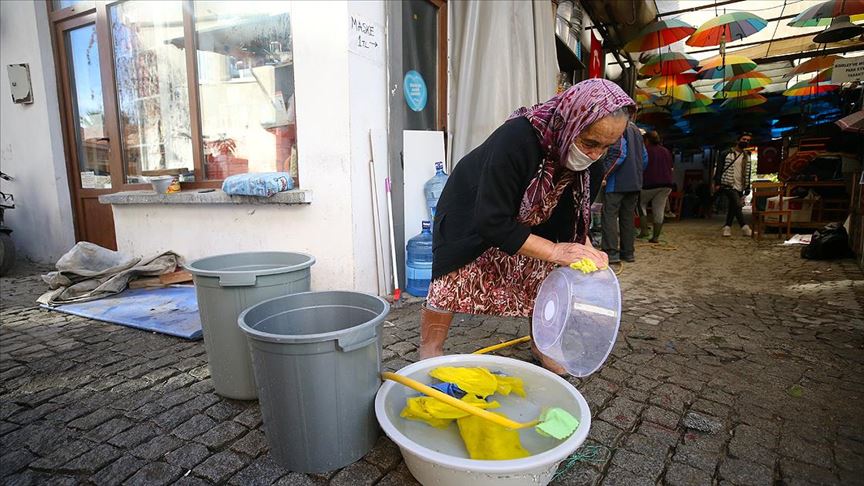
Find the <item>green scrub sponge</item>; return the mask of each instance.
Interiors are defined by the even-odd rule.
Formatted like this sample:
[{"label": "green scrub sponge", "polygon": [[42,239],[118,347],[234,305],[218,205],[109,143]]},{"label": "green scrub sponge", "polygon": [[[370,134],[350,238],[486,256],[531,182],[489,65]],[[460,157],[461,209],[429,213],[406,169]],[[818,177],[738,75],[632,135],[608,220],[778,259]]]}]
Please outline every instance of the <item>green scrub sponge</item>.
[{"label": "green scrub sponge", "polygon": [[565,439],[574,433],[580,422],[566,410],[559,408],[549,408],[542,413],[539,419],[539,423],[535,428],[540,435],[561,440]]}]

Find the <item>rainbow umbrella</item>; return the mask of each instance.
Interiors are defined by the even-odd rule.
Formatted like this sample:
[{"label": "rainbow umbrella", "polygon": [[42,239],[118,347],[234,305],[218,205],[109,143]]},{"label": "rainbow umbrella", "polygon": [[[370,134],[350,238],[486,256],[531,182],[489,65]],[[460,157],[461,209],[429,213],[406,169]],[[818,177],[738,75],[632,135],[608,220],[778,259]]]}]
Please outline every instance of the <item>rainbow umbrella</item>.
[{"label": "rainbow umbrella", "polygon": [[696,91],[688,84],[682,84],[684,85],[667,86],[662,90],[663,94],[670,96],[675,99],[687,102],[692,102],[696,101]]},{"label": "rainbow umbrella", "polygon": [[818,4],[803,11],[790,21],[787,25],[795,27],[807,27],[826,26],[830,25],[833,18],[843,15],[850,15],[850,21],[864,20],[864,0],[830,0],[825,2]]},{"label": "rainbow umbrella", "polygon": [[744,91],[766,86],[771,83],[771,78],[755,70],[743,74],[737,75],[724,82],[720,82],[714,85],[714,90],[731,91]]},{"label": "rainbow umbrella", "polygon": [[708,106],[693,106],[684,112],[684,116],[690,116],[702,114],[711,114],[716,112],[714,109]]},{"label": "rainbow umbrella", "polygon": [[712,104],[713,100],[712,98],[706,95],[697,92],[695,101],[691,103],[691,107],[700,106],[708,106]]},{"label": "rainbow umbrella", "polygon": [[636,99],[637,103],[642,104],[647,103],[653,100],[655,96],[642,89],[636,89]]},{"label": "rainbow umbrella", "polygon": [[800,64],[784,76],[786,78],[790,78],[796,75],[810,72],[819,71],[833,66],[835,60],[843,58],[841,56],[832,54],[830,55],[814,57]]},{"label": "rainbow umbrella", "polygon": [[833,67],[830,67],[821,71],[813,78],[809,80],[809,84],[824,83],[830,83],[832,78],[833,72]]},{"label": "rainbow umbrella", "polygon": [[639,74],[648,76],[671,75],[694,69],[698,66],[698,61],[688,55],[678,52],[668,52],[657,55],[651,56],[639,70]]},{"label": "rainbow umbrella", "polygon": [[753,107],[767,102],[767,98],[759,94],[753,94],[736,98],[728,99],[720,105],[720,109],[741,109]]},{"label": "rainbow umbrella", "polygon": [[686,45],[705,47],[709,46],[720,45],[737,40],[742,39],[759,31],[766,27],[767,21],[749,12],[734,12],[718,16],[709,20],[700,26],[686,41]]},{"label": "rainbow umbrella", "polygon": [[783,92],[783,95],[790,97],[794,97],[811,96],[835,90],[839,88],[839,85],[827,84],[810,84],[810,80],[797,83]]},{"label": "rainbow umbrella", "polygon": [[698,79],[698,75],[694,72],[684,73],[666,76],[659,76],[648,79],[647,86],[660,89],[664,89],[669,87],[688,84]]},{"label": "rainbow umbrella", "polygon": [[636,37],[625,44],[624,49],[629,52],[637,52],[646,51],[659,48],[673,43],[686,37],[696,31],[694,27],[678,19],[667,19],[650,24],[641,30]]},{"label": "rainbow umbrella", "polygon": [[716,92],[713,98],[716,99],[723,99],[738,98],[750,95],[755,94],[764,89],[763,87],[760,87],[749,90],[729,91],[720,91]]},{"label": "rainbow umbrella", "polygon": [[747,57],[738,55],[729,55],[725,56],[717,56],[701,63],[701,68],[698,72],[700,79],[728,79],[733,77],[756,69],[757,64]]}]

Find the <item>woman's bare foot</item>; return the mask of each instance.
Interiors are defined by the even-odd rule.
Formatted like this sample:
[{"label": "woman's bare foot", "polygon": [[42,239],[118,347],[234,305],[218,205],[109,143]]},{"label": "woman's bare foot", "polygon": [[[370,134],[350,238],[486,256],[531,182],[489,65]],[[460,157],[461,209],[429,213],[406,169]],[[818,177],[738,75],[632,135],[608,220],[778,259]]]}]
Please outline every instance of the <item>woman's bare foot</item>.
[{"label": "woman's bare foot", "polygon": [[562,366],[552,359],[542,354],[532,341],[531,348],[532,354],[541,364],[544,368],[560,376],[568,376],[567,372]]}]

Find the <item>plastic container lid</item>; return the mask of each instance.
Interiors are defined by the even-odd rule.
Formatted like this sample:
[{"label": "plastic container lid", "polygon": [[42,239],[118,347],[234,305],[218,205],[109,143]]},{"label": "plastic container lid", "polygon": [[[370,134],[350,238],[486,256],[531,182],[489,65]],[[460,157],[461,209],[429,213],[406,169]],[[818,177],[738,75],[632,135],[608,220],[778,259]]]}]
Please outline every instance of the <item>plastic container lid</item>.
[{"label": "plastic container lid", "polygon": [[552,271],[540,286],[533,313],[533,340],[541,352],[559,363],[573,376],[584,377],[596,371],[605,361],[615,343],[620,322],[621,304],[620,288],[617,279],[611,270],[607,269],[587,274],[565,267]]}]

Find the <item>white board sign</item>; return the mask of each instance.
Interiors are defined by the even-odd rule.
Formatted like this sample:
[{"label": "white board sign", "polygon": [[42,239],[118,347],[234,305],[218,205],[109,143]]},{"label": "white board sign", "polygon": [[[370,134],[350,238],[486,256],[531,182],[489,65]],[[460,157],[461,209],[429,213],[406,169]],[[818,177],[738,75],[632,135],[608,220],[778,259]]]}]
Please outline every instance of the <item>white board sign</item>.
[{"label": "white board sign", "polygon": [[422,221],[431,219],[426,203],[423,186],[435,173],[435,162],[445,160],[444,133],[440,131],[424,131],[404,130],[403,135],[403,154],[404,174],[403,178],[404,200],[404,234],[406,243],[412,237],[420,233]]},{"label": "white board sign", "polygon": [[832,78],[832,83],[838,83],[858,81],[864,80],[864,56],[858,56],[860,57],[840,59],[835,60],[833,67]]},{"label": "white board sign", "polygon": [[385,39],[383,26],[375,22],[369,21],[355,14],[349,15],[349,31],[348,35],[349,51],[367,59],[377,64],[383,64],[384,54],[384,45]]}]

